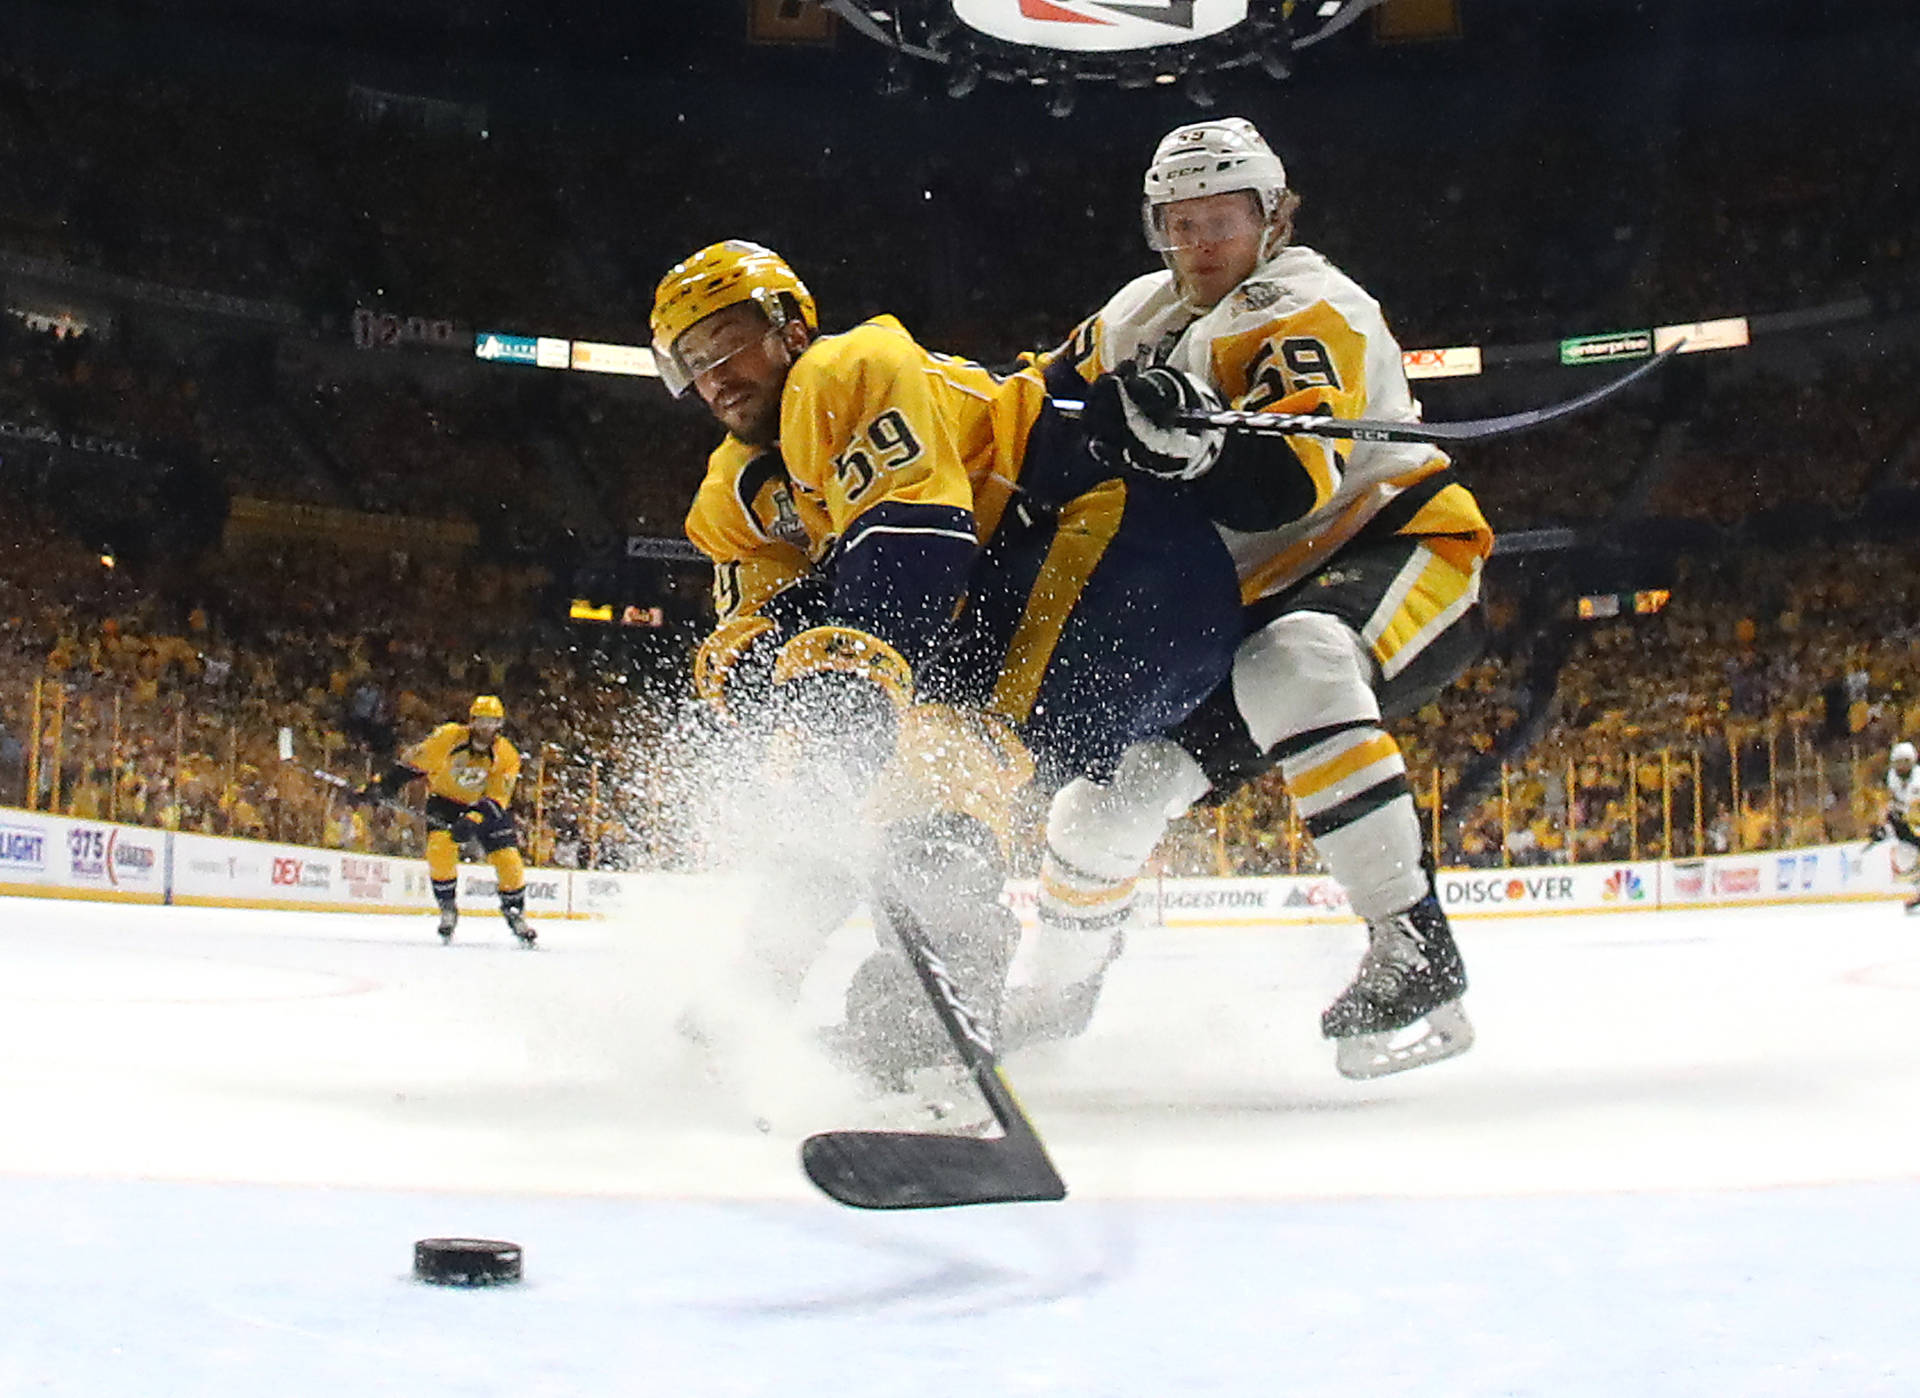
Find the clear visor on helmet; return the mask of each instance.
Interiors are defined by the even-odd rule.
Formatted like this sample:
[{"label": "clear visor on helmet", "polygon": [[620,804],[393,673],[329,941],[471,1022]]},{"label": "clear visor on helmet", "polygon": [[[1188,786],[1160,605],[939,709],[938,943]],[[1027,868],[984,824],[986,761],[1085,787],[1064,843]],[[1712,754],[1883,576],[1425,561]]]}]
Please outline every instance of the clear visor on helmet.
[{"label": "clear visor on helmet", "polygon": [[697,378],[716,369],[736,355],[763,343],[780,329],[778,319],[763,312],[755,316],[727,316],[717,312],[693,324],[669,346],[656,339],[653,346],[655,364],[663,383],[674,397],[682,396]]},{"label": "clear visor on helmet", "polygon": [[1217,245],[1266,232],[1267,221],[1258,195],[1250,191],[1238,191],[1143,206],[1143,219],[1148,246],[1159,252],[1177,251],[1205,245]]}]

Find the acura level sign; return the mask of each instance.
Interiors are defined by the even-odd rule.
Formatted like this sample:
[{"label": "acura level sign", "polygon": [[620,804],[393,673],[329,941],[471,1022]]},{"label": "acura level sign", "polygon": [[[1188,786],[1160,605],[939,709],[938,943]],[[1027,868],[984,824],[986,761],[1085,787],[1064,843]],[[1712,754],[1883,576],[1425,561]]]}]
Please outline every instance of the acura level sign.
[{"label": "acura level sign", "polygon": [[1008,42],[1052,49],[1080,51],[1116,51],[1182,44],[1216,34],[1244,20],[1248,0],[954,0],[955,15],[964,23],[981,32]]}]

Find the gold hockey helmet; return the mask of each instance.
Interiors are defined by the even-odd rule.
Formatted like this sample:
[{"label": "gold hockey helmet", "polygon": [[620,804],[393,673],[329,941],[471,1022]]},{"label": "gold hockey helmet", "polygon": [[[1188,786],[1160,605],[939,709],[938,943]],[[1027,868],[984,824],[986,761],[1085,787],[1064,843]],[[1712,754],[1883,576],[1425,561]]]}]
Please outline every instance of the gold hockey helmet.
[{"label": "gold hockey helmet", "polygon": [[491,719],[504,722],[506,716],[502,701],[495,695],[478,695],[472,702],[469,712],[469,719]]},{"label": "gold hockey helmet", "polygon": [[735,239],[706,246],[669,270],[656,289],[651,315],[654,362],[666,387],[678,398],[706,366],[688,364],[674,351],[675,341],[694,324],[729,306],[750,301],[758,305],[776,330],[787,324],[796,305],[799,318],[811,332],[818,329],[817,306],[811,293],[783,257],[759,244]]}]

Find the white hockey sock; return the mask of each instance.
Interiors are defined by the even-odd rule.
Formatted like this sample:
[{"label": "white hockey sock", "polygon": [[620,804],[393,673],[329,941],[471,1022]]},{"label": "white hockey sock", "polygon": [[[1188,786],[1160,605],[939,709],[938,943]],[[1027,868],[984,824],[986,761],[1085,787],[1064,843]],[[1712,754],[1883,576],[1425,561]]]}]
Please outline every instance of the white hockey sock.
[{"label": "white hockey sock", "polygon": [[1039,928],[1032,947],[1038,982],[1065,985],[1095,973],[1111,959],[1116,938],[1129,919],[1138,875],[1170,822],[1208,790],[1208,782],[1196,761],[1174,742],[1153,739],[1128,748],[1109,784],[1077,779],[1057,794],[1050,811],[1039,893]]},{"label": "white hockey sock", "polygon": [[1343,885],[1357,915],[1372,922],[1406,909],[1426,894],[1429,880],[1422,865],[1419,819],[1406,776],[1405,762],[1392,736],[1376,724],[1362,722],[1339,726],[1330,735],[1282,759],[1281,766],[1297,809],[1333,877]]}]

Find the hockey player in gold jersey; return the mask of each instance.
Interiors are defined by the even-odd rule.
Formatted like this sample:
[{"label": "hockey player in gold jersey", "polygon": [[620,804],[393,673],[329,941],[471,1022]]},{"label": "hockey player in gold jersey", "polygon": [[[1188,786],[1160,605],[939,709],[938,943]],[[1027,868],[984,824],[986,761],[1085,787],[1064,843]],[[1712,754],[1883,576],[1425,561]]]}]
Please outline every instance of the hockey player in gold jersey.
[{"label": "hockey player in gold jersey", "polygon": [[388,772],[353,793],[357,803],[393,798],[404,786],[423,778],[427,783],[426,817],[429,831],[426,854],[443,942],[451,940],[458,918],[456,903],[459,844],[478,842],[495,871],[501,912],[514,936],[525,946],[533,946],[537,937],[525,913],[525,872],[510,804],[520,771],[520,754],[500,732],[505,720],[504,706],[496,695],[479,695],[471,703],[467,723],[443,723],[425,739],[404,751]]},{"label": "hockey player in gold jersey", "polygon": [[1236,118],[1190,123],[1162,139],[1144,180],[1146,238],[1167,267],[1125,285],[1051,357],[1086,383],[1087,423],[1103,448],[1134,472],[1189,482],[1236,559],[1247,625],[1229,680],[1169,736],[1131,747],[1110,782],[1077,781],[1058,794],[1050,816],[1034,959],[1042,974],[1026,1031],[1054,1037],[1083,1029],[1130,912],[1134,882],[1171,818],[1211,791],[1222,796],[1276,765],[1319,852],[1369,927],[1369,947],[1353,982],[1321,1018],[1347,1076],[1379,1076],[1465,1051],[1472,1031],[1460,1006],[1465,970],[1433,888],[1403,759],[1383,720],[1427,703],[1480,649],[1479,573],[1493,542],[1486,520],[1444,453],[1427,445],[1235,434],[1198,450],[1178,413],[1211,407],[1410,420],[1417,418],[1397,345],[1375,301],[1320,254],[1291,240],[1298,199],[1278,158],[1250,122]]},{"label": "hockey player in gold jersey", "polygon": [[[1006,800],[1034,768],[1054,786],[1078,774],[1107,775],[1124,747],[1179,720],[1225,673],[1240,626],[1232,563],[1204,514],[1167,483],[1128,478],[1090,453],[1083,429],[1053,410],[1039,369],[1005,375],[919,346],[895,319],[882,315],[839,334],[821,335],[814,299],[786,261],[756,244],[733,240],[700,250],[662,278],[653,306],[654,359],[671,390],[695,390],[726,430],[687,518],[687,534],[714,563],[717,626],[696,659],[696,687],[735,714],[776,712],[803,730],[830,767],[882,773],[876,799],[890,800],[878,862],[881,897],[913,906],[962,981],[995,1006],[1012,949],[1012,920],[1000,906]],[[919,1001],[902,956],[857,976],[848,1022],[887,1000]],[[818,921],[832,924],[841,880]]]}]

